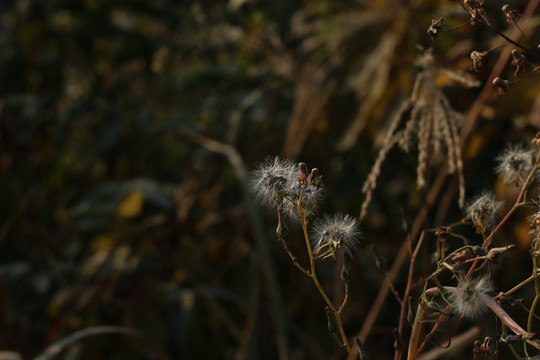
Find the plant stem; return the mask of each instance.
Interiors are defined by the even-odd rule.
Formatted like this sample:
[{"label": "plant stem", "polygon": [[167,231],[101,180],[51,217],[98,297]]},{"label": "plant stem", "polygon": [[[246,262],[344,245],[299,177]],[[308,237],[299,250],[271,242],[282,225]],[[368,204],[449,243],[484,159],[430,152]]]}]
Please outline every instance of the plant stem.
[{"label": "plant stem", "polygon": [[[418,254],[420,248],[423,242],[426,233],[425,229],[421,234],[414,251],[411,255],[407,284],[401,303],[401,307],[400,318],[398,328],[398,332],[400,336],[402,336],[404,325],[405,325],[406,313],[408,307],[407,300],[411,291],[412,287],[413,275],[414,270],[415,260]],[[400,356],[400,352],[396,349],[394,359],[398,360]]]},{"label": "plant stem", "polygon": [[[482,246],[484,250],[488,249],[491,243],[494,236],[516,210],[525,203],[525,194],[527,187],[531,184],[538,166],[540,159],[540,150],[536,156],[534,164],[527,178],[524,182],[519,194],[516,199],[514,204],[504,217],[490,233],[485,239]],[[465,278],[469,278],[474,271],[478,262],[477,259],[471,266]]]},{"label": "plant stem", "polygon": [[297,205],[298,212],[300,216],[302,227],[310,261],[310,276],[316,287],[326,303],[335,316],[340,335],[346,348],[348,353],[351,354],[351,349],[348,340],[344,331],[343,326],[341,320],[340,312],[338,312],[333,304],[328,297],[326,293],[322,287],[317,277],[316,273],[315,262],[311,246],[307,229],[307,220],[305,216],[301,207],[301,196],[299,201]]},{"label": "plant stem", "polygon": [[532,323],[536,307],[540,299],[540,287],[538,279],[537,272],[538,262],[537,264],[538,241],[536,240],[532,243],[534,244],[532,257],[533,263],[533,273],[535,292],[535,297],[531,306],[529,313],[527,325],[527,331],[532,334]]},{"label": "plant stem", "polygon": [[418,306],[409,342],[408,353],[407,360],[415,360],[417,356],[417,350],[420,340],[424,326],[422,320],[425,313],[425,307],[421,301]]}]

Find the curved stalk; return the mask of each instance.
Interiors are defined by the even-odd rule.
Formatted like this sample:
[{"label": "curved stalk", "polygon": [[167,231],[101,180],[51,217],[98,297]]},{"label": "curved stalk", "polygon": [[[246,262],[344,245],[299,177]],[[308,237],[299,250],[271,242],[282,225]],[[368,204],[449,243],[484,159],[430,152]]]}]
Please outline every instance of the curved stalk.
[{"label": "curved stalk", "polygon": [[335,316],[340,335],[348,353],[351,354],[351,349],[341,321],[341,308],[339,312],[338,312],[333,304],[328,297],[321,285],[316,274],[315,261],[307,229],[307,222],[300,204],[302,196],[300,196],[300,199],[297,205],[297,207],[300,217],[305,240],[309,258],[310,262],[310,276],[311,278],[327,305]]}]

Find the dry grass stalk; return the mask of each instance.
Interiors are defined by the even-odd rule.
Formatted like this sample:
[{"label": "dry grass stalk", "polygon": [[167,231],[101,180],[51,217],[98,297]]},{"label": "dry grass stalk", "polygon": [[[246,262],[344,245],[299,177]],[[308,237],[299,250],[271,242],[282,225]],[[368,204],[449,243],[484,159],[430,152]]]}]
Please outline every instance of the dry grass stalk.
[{"label": "dry grass stalk", "polygon": [[439,75],[452,73],[452,79],[461,83],[466,86],[476,86],[477,84],[459,74],[453,73],[446,69],[442,69],[436,66],[431,51],[426,51],[422,57],[418,60],[418,64],[422,67],[422,71],[418,74],[410,97],[406,99],[393,117],[374,165],[363,186],[362,191],[365,195],[361,210],[360,219],[365,217],[382,165],[389,151],[397,144],[404,150],[408,152],[412,142],[416,139],[418,150],[417,183],[418,189],[426,186],[426,175],[432,155],[440,158],[445,156],[449,173],[457,173],[459,181],[459,205],[463,208],[465,196],[463,169],[459,136],[459,127],[463,121],[463,115],[453,109],[440,87],[436,85],[436,80]]}]

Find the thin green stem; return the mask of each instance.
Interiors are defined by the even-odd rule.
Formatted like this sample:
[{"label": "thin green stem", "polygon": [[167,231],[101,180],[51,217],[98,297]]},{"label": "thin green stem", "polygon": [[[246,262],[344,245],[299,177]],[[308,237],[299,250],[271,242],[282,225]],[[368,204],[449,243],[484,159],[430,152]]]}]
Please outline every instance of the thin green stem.
[{"label": "thin green stem", "polygon": [[408,354],[407,360],[415,360],[417,356],[417,350],[421,337],[424,326],[422,319],[424,315],[426,310],[425,306],[421,301],[418,305],[415,318],[412,329],[409,341]]},{"label": "thin green stem", "polygon": [[[415,261],[423,242],[425,235],[428,230],[424,230],[421,234],[415,248],[413,253],[411,249],[410,255],[411,257],[409,269],[407,284],[401,303],[400,319],[398,326],[398,332],[400,336],[402,336],[405,323],[406,319],[406,314],[408,305],[406,299],[408,299],[410,293],[412,288],[412,285],[414,269]],[[398,360],[400,357],[400,352],[396,349],[394,359]],[[416,344],[410,344],[410,346],[415,345],[413,350],[416,351]]]},{"label": "thin green stem", "polygon": [[[484,250],[488,249],[491,243],[494,236],[506,222],[510,217],[518,208],[526,203],[525,199],[526,195],[526,191],[528,187],[532,182],[535,173],[538,167],[540,159],[540,150],[536,156],[534,164],[518,195],[514,204],[504,217],[490,233],[485,239],[482,246]],[[478,261],[474,261],[467,273],[466,278],[469,278],[476,268]]]},{"label": "thin green stem", "polygon": [[292,254],[288,248],[289,247],[284,246],[285,251],[286,251],[294,265],[305,274],[308,276],[311,276],[311,274],[309,271],[309,270],[303,268],[298,262],[296,257]]},{"label": "thin green stem", "polygon": [[535,310],[537,305],[540,300],[540,286],[537,274],[538,274],[537,270],[538,266],[538,242],[536,239],[534,242],[532,258],[533,262],[533,274],[532,274],[534,281],[535,293],[535,297],[531,306],[529,313],[527,327],[527,331],[532,334],[532,323],[534,316]]},{"label": "thin green stem", "polygon": [[385,272],[385,273],[388,284],[389,287],[394,296],[399,303],[402,304],[403,300],[400,298],[399,294],[393,285],[392,280],[388,271]]},{"label": "thin green stem", "polygon": [[529,283],[535,279],[535,275],[533,274],[528,278],[517,285],[513,288],[505,292],[505,295],[510,295]]},{"label": "thin green stem", "polygon": [[337,312],[340,313],[341,313],[346,304],[348,300],[349,294],[349,286],[347,285],[345,285],[345,295],[342,303]]},{"label": "thin green stem", "polygon": [[340,312],[338,312],[333,304],[328,297],[321,285],[316,274],[315,262],[309,237],[307,229],[307,220],[305,216],[301,207],[301,199],[303,194],[303,190],[302,192],[297,207],[301,222],[309,258],[310,262],[310,276],[316,287],[326,303],[335,316],[340,335],[346,348],[348,353],[351,354],[351,350],[346,334],[345,334],[341,320]]}]

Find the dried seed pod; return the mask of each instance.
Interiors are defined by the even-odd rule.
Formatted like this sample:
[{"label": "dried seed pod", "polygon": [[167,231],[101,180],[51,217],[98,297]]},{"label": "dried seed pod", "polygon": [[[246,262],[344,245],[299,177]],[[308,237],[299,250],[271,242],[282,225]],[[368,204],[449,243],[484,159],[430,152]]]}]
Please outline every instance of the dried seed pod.
[{"label": "dried seed pod", "polygon": [[494,354],[495,351],[493,338],[489,337],[485,337],[484,341],[480,348],[483,352],[485,354],[486,358],[491,355]]},{"label": "dried seed pod", "polygon": [[511,65],[516,67],[515,75],[516,77],[519,71],[527,61],[526,57],[522,54],[516,49],[513,49],[511,53],[513,59]]},{"label": "dried seed pod", "polygon": [[530,142],[536,145],[540,146],[540,131],[538,131],[535,136],[535,138]]},{"label": "dried seed pod", "polygon": [[476,51],[472,51],[470,55],[470,57],[473,62],[473,69],[475,72],[479,72],[481,67],[484,65],[485,56],[486,56],[488,52],[486,51],[482,52]]},{"label": "dried seed pod", "polygon": [[328,328],[329,332],[333,334],[335,338],[338,342],[340,346],[344,346],[343,341],[339,332],[339,331],[335,314],[327,305],[324,309],[327,316]]},{"label": "dried seed pod", "polygon": [[515,9],[511,9],[509,5],[507,4],[505,4],[502,8],[502,12],[505,14],[506,18],[506,20],[508,23],[513,22],[517,19],[521,17],[522,15],[519,11]]},{"label": "dried seed pod", "polygon": [[348,256],[346,255],[345,255],[342,267],[341,274],[341,278],[344,283],[346,287],[348,287],[352,279],[352,272],[350,264],[350,260]]},{"label": "dried seed pod", "polygon": [[427,31],[427,33],[430,37],[432,41],[434,41],[436,37],[437,39],[438,34],[443,28],[446,24],[444,23],[444,19],[445,18],[441,17],[438,19],[432,19],[432,22]]},{"label": "dried seed pod", "polygon": [[289,230],[287,225],[284,221],[282,217],[282,212],[279,208],[277,211],[278,215],[278,224],[276,230],[276,234],[278,238],[278,240],[284,242],[286,245],[288,238]]},{"label": "dried seed pod", "polygon": [[481,344],[480,340],[475,340],[474,343],[472,352],[473,356],[472,360],[479,360],[484,358],[484,354],[482,352],[481,348]]},{"label": "dried seed pod", "polygon": [[442,241],[449,237],[453,232],[451,228],[449,227],[442,226],[435,229],[435,235]]},{"label": "dried seed pod", "polygon": [[475,257],[474,251],[471,248],[467,247],[459,251],[455,252],[450,255],[450,259],[457,265],[461,265],[465,263],[468,260],[474,257]]},{"label": "dried seed pod", "polygon": [[307,172],[307,167],[306,163],[302,162],[301,161],[298,165],[298,178],[297,178],[299,182],[303,182],[307,180],[308,173]]},{"label": "dried seed pod", "polygon": [[521,53],[515,49],[513,50],[512,51],[512,66],[516,66],[517,67],[515,75],[516,75],[516,77],[520,67],[521,67],[527,62],[527,58]]},{"label": "dried seed pod", "polygon": [[499,256],[516,247],[516,245],[512,244],[504,247],[491,248],[486,256],[487,259],[495,263],[497,263]]},{"label": "dried seed pod", "polygon": [[311,171],[311,173],[309,179],[309,184],[314,186],[317,188],[322,188],[324,187],[324,183],[321,178],[319,174],[318,168],[313,168]]},{"label": "dried seed pod", "polygon": [[483,8],[483,0],[464,0],[463,5],[465,9],[470,15],[474,25],[475,22],[490,24],[489,20],[485,11]]},{"label": "dried seed pod", "polygon": [[507,92],[510,85],[510,82],[499,77],[496,77],[493,81],[493,85],[495,85],[496,86],[498,90],[500,95],[505,95]]}]

